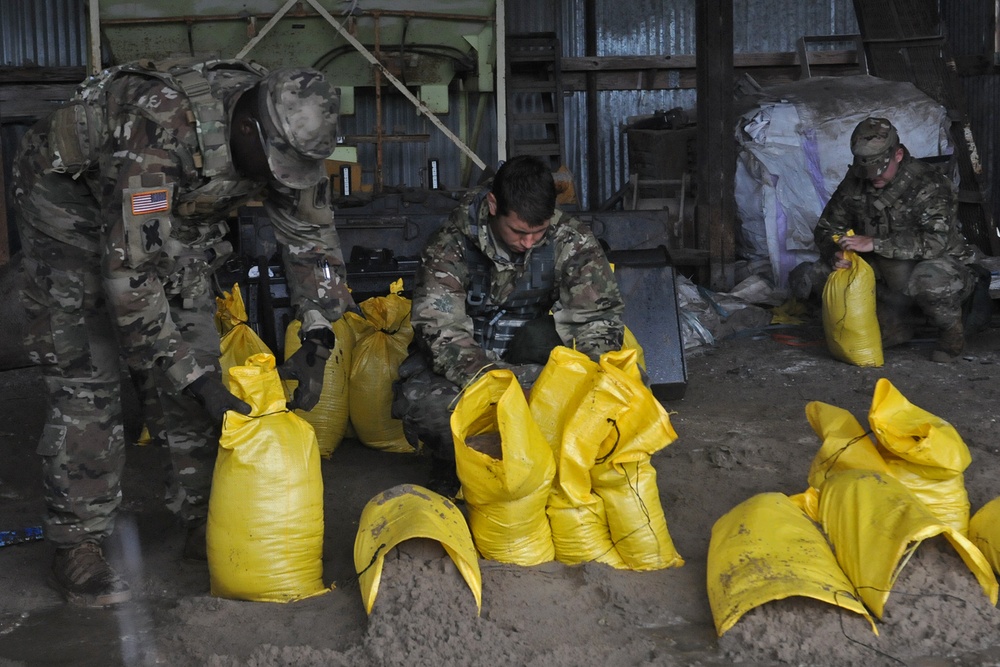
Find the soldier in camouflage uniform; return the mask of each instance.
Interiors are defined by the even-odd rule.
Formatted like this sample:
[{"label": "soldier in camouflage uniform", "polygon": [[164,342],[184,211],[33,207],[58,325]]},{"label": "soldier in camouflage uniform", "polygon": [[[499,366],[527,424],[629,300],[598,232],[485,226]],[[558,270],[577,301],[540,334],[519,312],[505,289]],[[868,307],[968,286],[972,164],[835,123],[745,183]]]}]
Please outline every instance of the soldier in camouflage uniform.
[{"label": "soldier in camouflage uniform", "polygon": [[[976,277],[970,266],[978,256],[975,249],[966,243],[958,226],[956,193],[948,179],[932,167],[912,157],[899,140],[897,130],[885,118],[868,118],[857,125],[850,142],[856,161],[827,204],[813,233],[822,258],[835,269],[850,268],[842,253],[846,249],[859,253],[873,268],[877,277],[877,312],[885,348],[911,340],[913,334],[905,314],[915,304],[939,331],[938,347],[931,358],[944,364],[957,358],[965,347],[961,303],[974,292]],[[847,230],[854,230],[855,236],[846,236]]]},{"label": "soldier in camouflage uniform", "polygon": [[411,313],[417,351],[400,366],[400,379],[395,388],[393,416],[401,419],[410,444],[425,443],[432,454],[431,489],[453,496],[458,488],[449,418],[458,393],[484,371],[497,368],[512,368],[524,388],[530,388],[552,348],[563,343],[596,359],[602,353],[622,347],[624,304],[610,266],[596,238],[578,221],[555,209],[556,193],[551,170],[536,157],[515,157],[501,166],[491,183],[471,192],[427,243],[416,282]]},{"label": "soldier in camouflage uniform", "polygon": [[311,409],[319,398],[324,364],[334,344],[331,325],[351,302],[328,194],[324,160],[335,148],[339,95],[318,71],[300,68],[263,69],[240,61],[140,63],[113,68],[84,82],[73,100],[33,127],[24,138],[15,161],[13,187],[28,284],[22,298],[30,318],[26,344],[35,362],[43,366],[51,406],[38,449],[43,458],[47,507],[46,534],[57,547],[53,571],[55,585],[71,601],[96,607],[129,600],[129,586],[104,560],[101,543],[111,532],[120,502],[124,447],[120,395],[121,361],[158,390],[175,470],[183,495],[179,513],[190,527],[185,556],[204,557],[204,527],[220,424],[227,410],[249,413],[249,406],[225,390],[221,376],[211,275],[229,254],[227,218],[236,208],[253,200],[263,201],[281,246],[293,302],[303,323],[303,348],[282,365],[283,375],[301,381],[290,406]]}]

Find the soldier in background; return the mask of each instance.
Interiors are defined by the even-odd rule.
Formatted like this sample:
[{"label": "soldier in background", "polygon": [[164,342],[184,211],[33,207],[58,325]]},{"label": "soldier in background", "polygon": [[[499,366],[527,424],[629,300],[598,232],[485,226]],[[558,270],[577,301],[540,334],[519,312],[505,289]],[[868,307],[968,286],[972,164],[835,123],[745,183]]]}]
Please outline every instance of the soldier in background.
[{"label": "soldier in background", "polygon": [[[872,267],[877,275],[876,297],[878,318],[885,348],[908,342],[914,335],[906,314],[915,304],[939,331],[937,347],[932,354],[932,360],[947,364],[960,356],[964,348],[963,303],[976,288],[977,276],[972,266],[978,256],[976,249],[966,243],[958,225],[956,192],[947,178],[929,165],[911,156],[899,139],[897,131],[887,119],[871,117],[860,122],[851,135],[851,149],[856,160],[826,206],[813,233],[822,261],[836,269],[851,267],[842,251],[852,250],[860,254]],[[847,230],[854,230],[855,236],[846,236]]]},{"label": "soldier in background", "polygon": [[555,345],[567,345],[594,358],[622,346],[624,304],[606,255],[593,235],[580,222],[556,209],[556,189],[550,169],[538,158],[523,156],[504,162],[490,183],[469,193],[423,251],[412,304],[415,352],[400,366],[392,416],[401,419],[407,439],[415,447],[420,440],[431,450],[432,466],[428,488],[452,497],[459,491],[450,417],[458,393],[486,370],[510,367],[524,389],[530,388]]},{"label": "soldier in background", "polygon": [[33,361],[43,366],[51,407],[37,451],[42,455],[47,506],[46,535],[56,546],[53,583],[71,602],[97,607],[129,600],[129,586],[105,560],[101,543],[112,531],[120,502],[124,449],[120,396],[121,360],[134,372],[151,375],[159,392],[175,473],[184,493],[179,513],[190,528],[184,556],[204,558],[207,506],[221,421],[228,409],[247,414],[251,408],[223,387],[211,275],[231,252],[226,220],[241,204],[262,200],[282,249],[292,299],[302,323],[303,347],[282,366],[283,375],[300,380],[290,406],[311,409],[319,398],[325,362],[334,343],[331,325],[351,302],[328,194],[324,160],[335,148],[339,94],[318,70],[299,68],[264,69],[240,61],[143,63],[114,67],[84,82],[73,100],[29,130],[15,159],[13,185],[28,285],[22,297],[30,320],[26,344]]}]

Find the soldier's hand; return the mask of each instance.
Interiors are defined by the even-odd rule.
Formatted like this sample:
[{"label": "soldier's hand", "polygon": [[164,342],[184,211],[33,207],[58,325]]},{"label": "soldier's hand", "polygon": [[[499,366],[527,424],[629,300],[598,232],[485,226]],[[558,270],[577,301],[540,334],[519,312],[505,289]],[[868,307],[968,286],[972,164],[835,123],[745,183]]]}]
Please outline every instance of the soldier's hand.
[{"label": "soldier's hand", "polygon": [[197,399],[215,421],[222,421],[227,411],[231,410],[246,415],[251,412],[251,406],[231,393],[214,373],[209,373],[201,376],[187,386],[185,390]]},{"label": "soldier's hand", "polygon": [[843,251],[837,251],[834,256],[834,260],[832,264],[833,269],[847,269],[851,268],[851,262],[845,258]]},{"label": "soldier's hand", "polygon": [[331,355],[331,351],[335,343],[335,339],[332,329],[323,329],[306,333],[301,347],[278,368],[279,374],[283,380],[293,379],[299,381],[292,398],[287,404],[289,410],[300,409],[309,411],[318,403],[323,385],[326,361]]},{"label": "soldier's hand", "polygon": [[839,239],[838,244],[842,250],[852,250],[859,253],[871,252],[874,248],[874,238],[870,236],[863,236],[855,235],[851,236],[845,235]]}]

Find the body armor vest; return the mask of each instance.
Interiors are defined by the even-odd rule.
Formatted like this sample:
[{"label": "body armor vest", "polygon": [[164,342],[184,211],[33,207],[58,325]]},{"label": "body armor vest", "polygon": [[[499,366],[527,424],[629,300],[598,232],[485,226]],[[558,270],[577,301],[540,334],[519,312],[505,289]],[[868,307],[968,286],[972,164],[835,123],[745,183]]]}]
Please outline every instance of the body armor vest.
[{"label": "body armor vest", "polygon": [[[466,312],[473,319],[474,338],[484,349],[493,351],[502,357],[505,353],[515,332],[523,325],[548,311],[552,304],[551,292],[555,284],[555,249],[551,242],[533,248],[511,294],[501,303],[493,303],[490,295],[491,291],[493,263],[474,243],[471,238],[467,238],[465,256],[469,274],[469,281],[466,287]],[[473,237],[479,237],[479,212],[486,193],[485,189],[469,206],[470,227]]]}]

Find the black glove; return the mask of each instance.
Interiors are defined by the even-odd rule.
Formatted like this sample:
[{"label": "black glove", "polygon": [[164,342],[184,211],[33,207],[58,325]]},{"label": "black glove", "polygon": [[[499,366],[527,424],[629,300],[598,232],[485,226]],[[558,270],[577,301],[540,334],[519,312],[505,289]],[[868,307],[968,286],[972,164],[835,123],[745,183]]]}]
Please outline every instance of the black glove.
[{"label": "black glove", "polygon": [[209,373],[201,376],[187,386],[185,390],[199,401],[212,418],[213,420],[221,422],[227,411],[231,410],[244,415],[250,414],[251,406],[231,393],[222,383],[220,379],[214,374]]},{"label": "black glove", "polygon": [[285,361],[278,370],[281,378],[285,380],[293,379],[298,381],[298,385],[294,392],[292,399],[287,405],[289,410],[299,409],[310,411],[318,403],[323,385],[326,360],[331,356],[331,351],[335,343],[335,339],[332,329],[321,329],[306,333],[301,348]]}]

